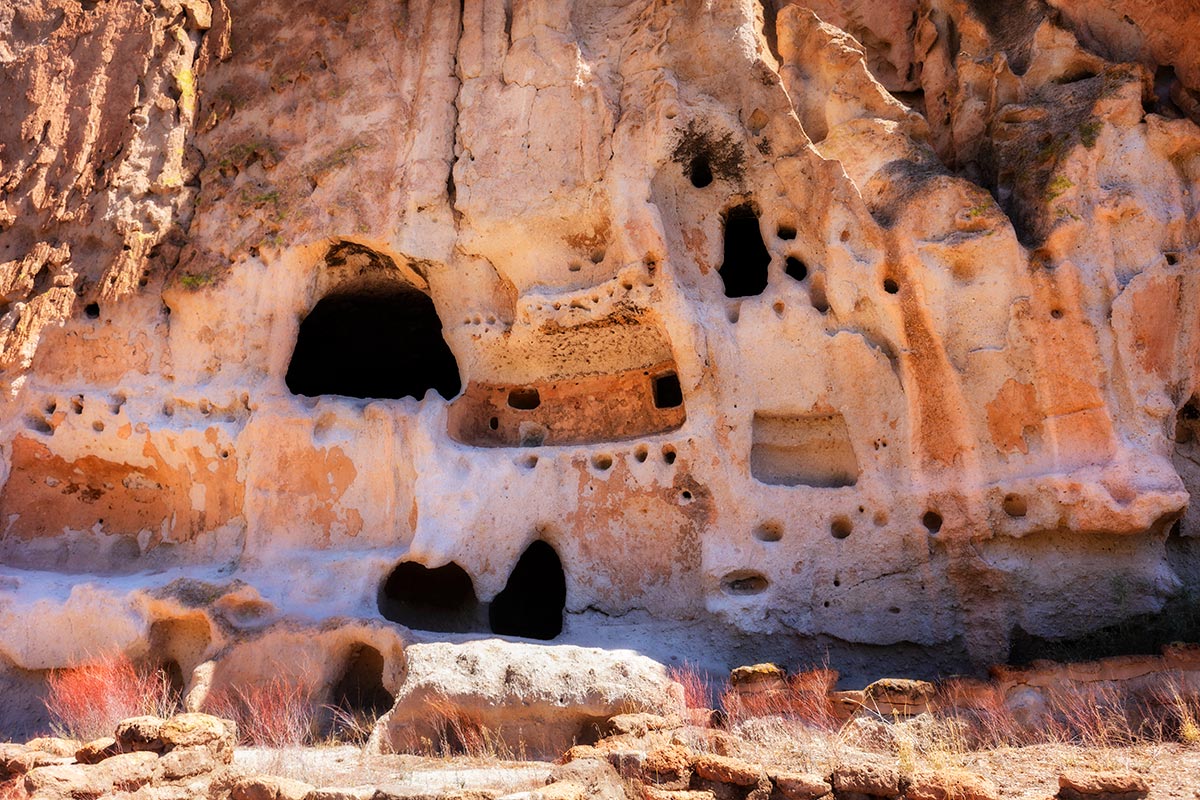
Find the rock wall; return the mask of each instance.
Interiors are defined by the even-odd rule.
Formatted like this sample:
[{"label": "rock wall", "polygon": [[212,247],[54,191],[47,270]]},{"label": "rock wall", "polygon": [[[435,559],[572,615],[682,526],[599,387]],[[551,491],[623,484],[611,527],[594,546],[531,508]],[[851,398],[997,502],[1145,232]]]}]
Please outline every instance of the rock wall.
[{"label": "rock wall", "polygon": [[[19,0],[0,9],[0,514],[0,651],[15,670],[63,666],[102,646],[149,651],[151,626],[194,613],[214,622],[207,654],[273,621],[378,620],[381,588],[398,562],[450,568],[388,590],[410,626],[449,610],[452,630],[488,630],[486,603],[504,594],[515,617],[561,603],[577,639],[598,616],[723,621],[741,631],[962,650],[978,664],[1004,659],[1014,629],[1052,639],[1160,608],[1192,578],[1172,555],[1200,531],[1187,499],[1196,479],[1197,272],[1200,78],[1186,34],[1200,26],[1196,13],[1128,0],[707,2],[435,0],[159,0],[145,3]],[[521,559],[536,540],[551,545],[551,560]],[[230,591],[253,613],[217,608]]]}]

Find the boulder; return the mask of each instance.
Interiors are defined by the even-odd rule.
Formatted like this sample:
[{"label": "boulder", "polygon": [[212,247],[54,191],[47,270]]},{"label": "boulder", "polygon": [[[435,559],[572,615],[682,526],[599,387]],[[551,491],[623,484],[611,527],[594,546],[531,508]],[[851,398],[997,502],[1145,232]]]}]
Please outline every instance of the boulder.
[{"label": "boulder", "polygon": [[782,800],[816,800],[830,793],[832,788],[828,781],[818,775],[799,773],[773,773],[770,777],[775,788]]},{"label": "boulder", "polygon": [[211,749],[205,746],[196,747],[178,747],[163,755],[159,761],[159,769],[164,778],[168,780],[180,780],[211,772],[224,762],[219,760]]},{"label": "boulder", "polygon": [[62,757],[74,756],[78,743],[59,737],[37,737],[26,742],[25,745],[28,749],[43,752]]},{"label": "boulder", "polygon": [[165,722],[160,728],[159,737],[165,749],[206,747],[220,763],[231,763],[237,737],[236,726],[232,721],[201,713],[184,713],[175,716]]},{"label": "boulder", "polygon": [[159,735],[165,720],[155,716],[141,716],[127,719],[119,723],[114,733],[115,738],[121,751],[126,752],[143,751],[162,752],[163,744]]},{"label": "boulder", "polygon": [[304,800],[371,800],[375,797],[376,789],[372,786],[359,786],[357,787],[340,787],[312,789]]},{"label": "boulder", "polygon": [[786,671],[771,662],[758,664],[738,667],[731,671],[729,681],[731,688],[738,689],[753,687],[786,688]]},{"label": "boulder", "polygon": [[593,759],[585,759],[556,767],[550,774],[547,787],[536,792],[545,800],[566,800],[576,797],[586,800],[626,800],[625,781],[615,768],[607,762]]},{"label": "boulder", "polygon": [[864,707],[885,717],[900,716],[914,716],[928,712],[936,690],[932,684],[924,681],[904,679],[882,679],[867,686],[863,691],[862,703]]},{"label": "boulder", "polygon": [[112,791],[113,786],[111,775],[92,767],[70,764],[36,767],[27,772],[24,779],[25,791],[32,797],[38,800],[92,800]]},{"label": "boulder", "polygon": [[615,715],[597,727],[601,738],[619,735],[643,736],[650,732],[674,729],[682,726],[680,719],[669,719],[660,715],[643,712]]},{"label": "boulder", "polygon": [[706,780],[740,786],[751,786],[756,785],[763,774],[763,768],[757,764],[753,764],[734,758],[709,754],[701,754],[695,758],[692,765],[696,774]]},{"label": "boulder", "polygon": [[155,753],[147,751],[137,751],[129,753],[118,754],[106,759],[100,764],[88,768],[89,773],[99,777],[102,783],[112,785],[114,789],[125,791],[133,791],[151,782],[155,778],[158,757]]},{"label": "boulder", "polygon": [[710,791],[680,790],[668,790],[644,784],[641,788],[641,793],[643,800],[716,800],[714,793]]},{"label": "boulder", "polygon": [[952,769],[946,770],[919,772],[913,775],[905,792],[905,800],[999,800],[999,790],[992,782],[983,777],[964,770]]},{"label": "boulder", "polygon": [[103,737],[87,743],[77,749],[74,754],[75,760],[81,764],[95,764],[120,752],[119,745],[114,737]]},{"label": "boulder", "polygon": [[1061,800],[1136,800],[1148,796],[1149,786],[1144,776],[1130,770],[1107,771],[1071,770],[1059,776],[1059,790],[1057,796]]},{"label": "boulder", "polygon": [[0,778],[6,778],[25,774],[33,768],[71,763],[71,759],[65,757],[53,755],[42,751],[29,750],[22,744],[0,744]]},{"label": "boulder", "polygon": [[681,691],[662,665],[636,653],[570,646],[517,643],[491,639],[465,643],[419,643],[407,647],[408,670],[404,683],[399,687],[394,708],[379,720],[370,744],[373,750],[401,752],[419,747],[422,740],[453,743],[455,726],[490,732],[516,751],[521,747],[533,754],[561,753],[599,722],[621,713],[646,712],[680,718],[684,711]]},{"label": "boulder", "polygon": [[837,794],[858,794],[872,797],[891,798],[900,795],[900,774],[896,769],[879,764],[867,762],[839,766],[832,773],[832,786]]},{"label": "boulder", "polygon": [[656,749],[648,753],[642,765],[641,777],[645,782],[657,785],[665,789],[680,790],[687,788],[691,778],[691,751],[676,744]]},{"label": "boulder", "polygon": [[315,789],[312,785],[297,780],[276,776],[256,775],[239,777],[233,784],[230,796],[232,800],[304,800]]}]

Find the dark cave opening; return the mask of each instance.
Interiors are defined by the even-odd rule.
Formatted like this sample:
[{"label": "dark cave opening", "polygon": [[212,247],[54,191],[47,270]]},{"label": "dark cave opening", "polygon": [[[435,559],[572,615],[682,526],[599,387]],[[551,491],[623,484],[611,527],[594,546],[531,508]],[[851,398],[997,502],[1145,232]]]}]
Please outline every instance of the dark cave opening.
[{"label": "dark cave opening", "polygon": [[723,262],[718,271],[723,281],[726,297],[734,298],[758,295],[765,290],[768,280],[768,268],[771,258],[762,237],[758,214],[752,205],[745,203],[730,209],[724,216],[724,255]]},{"label": "dark cave opening", "polygon": [[334,707],[345,714],[376,717],[391,709],[394,699],[383,685],[384,658],[378,649],[364,643],[357,643],[350,648],[340,675],[332,689],[331,700]]},{"label": "dark cave opening", "polygon": [[560,559],[552,546],[539,539],[528,546],[516,564],[504,588],[491,603],[489,616],[492,631],[497,634],[545,640],[553,639],[561,633],[566,596],[565,576]]},{"label": "dark cave opening", "polygon": [[669,372],[654,377],[652,382],[655,407],[660,409],[677,408],[683,404],[683,398],[681,386],[677,374],[673,372]]},{"label": "dark cave opening", "polygon": [[285,381],[292,394],[309,396],[338,395],[360,398],[396,399],[408,396],[420,399],[432,388],[447,400],[457,395],[462,387],[457,362],[442,336],[442,326],[431,298],[413,287],[400,286],[363,292],[335,293],[322,298],[302,322]]},{"label": "dark cave opening", "polygon": [[388,576],[380,588],[378,596],[378,605],[381,615],[391,621],[416,629],[441,632],[469,632],[479,630],[481,607],[477,599],[471,577],[463,568],[454,562],[432,569],[414,562],[401,562]]},{"label": "dark cave opening", "polygon": [[807,265],[800,259],[794,256],[787,256],[785,263],[785,274],[797,281],[804,281],[808,274]]}]

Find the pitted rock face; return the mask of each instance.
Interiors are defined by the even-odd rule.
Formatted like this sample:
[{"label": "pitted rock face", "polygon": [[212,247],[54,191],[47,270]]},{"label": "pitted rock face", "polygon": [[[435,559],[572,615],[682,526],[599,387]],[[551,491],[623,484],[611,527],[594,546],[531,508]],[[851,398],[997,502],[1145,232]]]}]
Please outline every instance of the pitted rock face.
[{"label": "pitted rock face", "polygon": [[[1197,194],[1200,166],[1196,63],[1174,32],[1200,28],[1195,13],[1165,16],[1129,0],[981,3],[726,2],[709,4],[471,0],[464,3],[204,0],[137,5],[24,0],[0,10],[0,187],[0,592],[50,624],[0,627],[5,658],[27,670],[70,664],[100,645],[152,651],[151,624],[184,620],[205,630],[199,649],[172,643],[185,674],[242,634],[278,619],[391,619],[421,627],[552,637],[584,629],[588,613],[728,622],[737,630],[962,651],[979,664],[1006,656],[1012,631],[1057,638],[1158,608],[1193,577],[1173,557],[1200,528],[1186,504],[1196,482]],[[159,591],[186,571],[232,588],[204,604]],[[427,593],[388,582],[406,561]]]}]

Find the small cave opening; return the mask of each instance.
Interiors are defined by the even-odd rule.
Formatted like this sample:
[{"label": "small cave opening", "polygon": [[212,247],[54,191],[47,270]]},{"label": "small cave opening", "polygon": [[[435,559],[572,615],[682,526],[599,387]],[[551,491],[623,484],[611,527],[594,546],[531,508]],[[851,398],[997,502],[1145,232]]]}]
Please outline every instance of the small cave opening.
[{"label": "small cave opening", "polygon": [[706,155],[696,155],[690,163],[688,173],[692,185],[697,188],[704,188],[708,186],[713,182],[714,178],[709,160]]},{"label": "small cave opening", "polygon": [[444,399],[451,399],[461,391],[461,380],[456,359],[442,336],[442,325],[431,298],[416,288],[406,285],[330,294],[320,300],[302,322],[285,381],[292,394],[305,396],[334,395],[376,399],[423,398],[429,389],[436,390]]},{"label": "small cave opening", "polygon": [[373,719],[391,709],[394,699],[383,684],[384,658],[378,649],[362,642],[353,645],[348,652],[340,674],[331,691],[331,704],[351,721],[366,717]]},{"label": "small cave opening", "polygon": [[432,569],[415,562],[405,561],[397,565],[381,585],[378,596],[378,606],[381,615],[388,620],[416,629],[440,632],[471,632],[479,629],[480,607],[470,575],[460,566],[454,562]]},{"label": "small cave opening", "polygon": [[681,386],[677,374],[673,372],[669,372],[653,377],[652,384],[654,403],[655,407],[661,409],[677,408],[683,404],[683,398]]},{"label": "small cave opening", "polygon": [[504,588],[491,603],[489,617],[492,631],[497,634],[545,640],[555,639],[562,631],[566,592],[565,576],[560,559],[553,547],[544,541],[538,540],[530,544],[517,562]]},{"label": "small cave opening", "polygon": [[535,388],[522,388],[520,389],[514,389],[509,392],[507,402],[510,408],[520,410],[532,410],[538,408],[540,404],[540,392]]},{"label": "small cave opening", "polygon": [[800,259],[794,256],[788,256],[785,261],[785,274],[799,282],[804,281],[808,275],[807,265]]},{"label": "small cave opening", "polygon": [[724,216],[724,259],[718,270],[724,284],[725,296],[732,298],[760,295],[766,288],[768,280],[768,269],[771,257],[762,238],[758,213],[750,203],[744,203],[730,209]]},{"label": "small cave opening", "polygon": [[179,662],[173,658],[169,658],[160,663],[157,671],[161,675],[168,700],[173,704],[183,708],[186,686],[186,680]]}]

